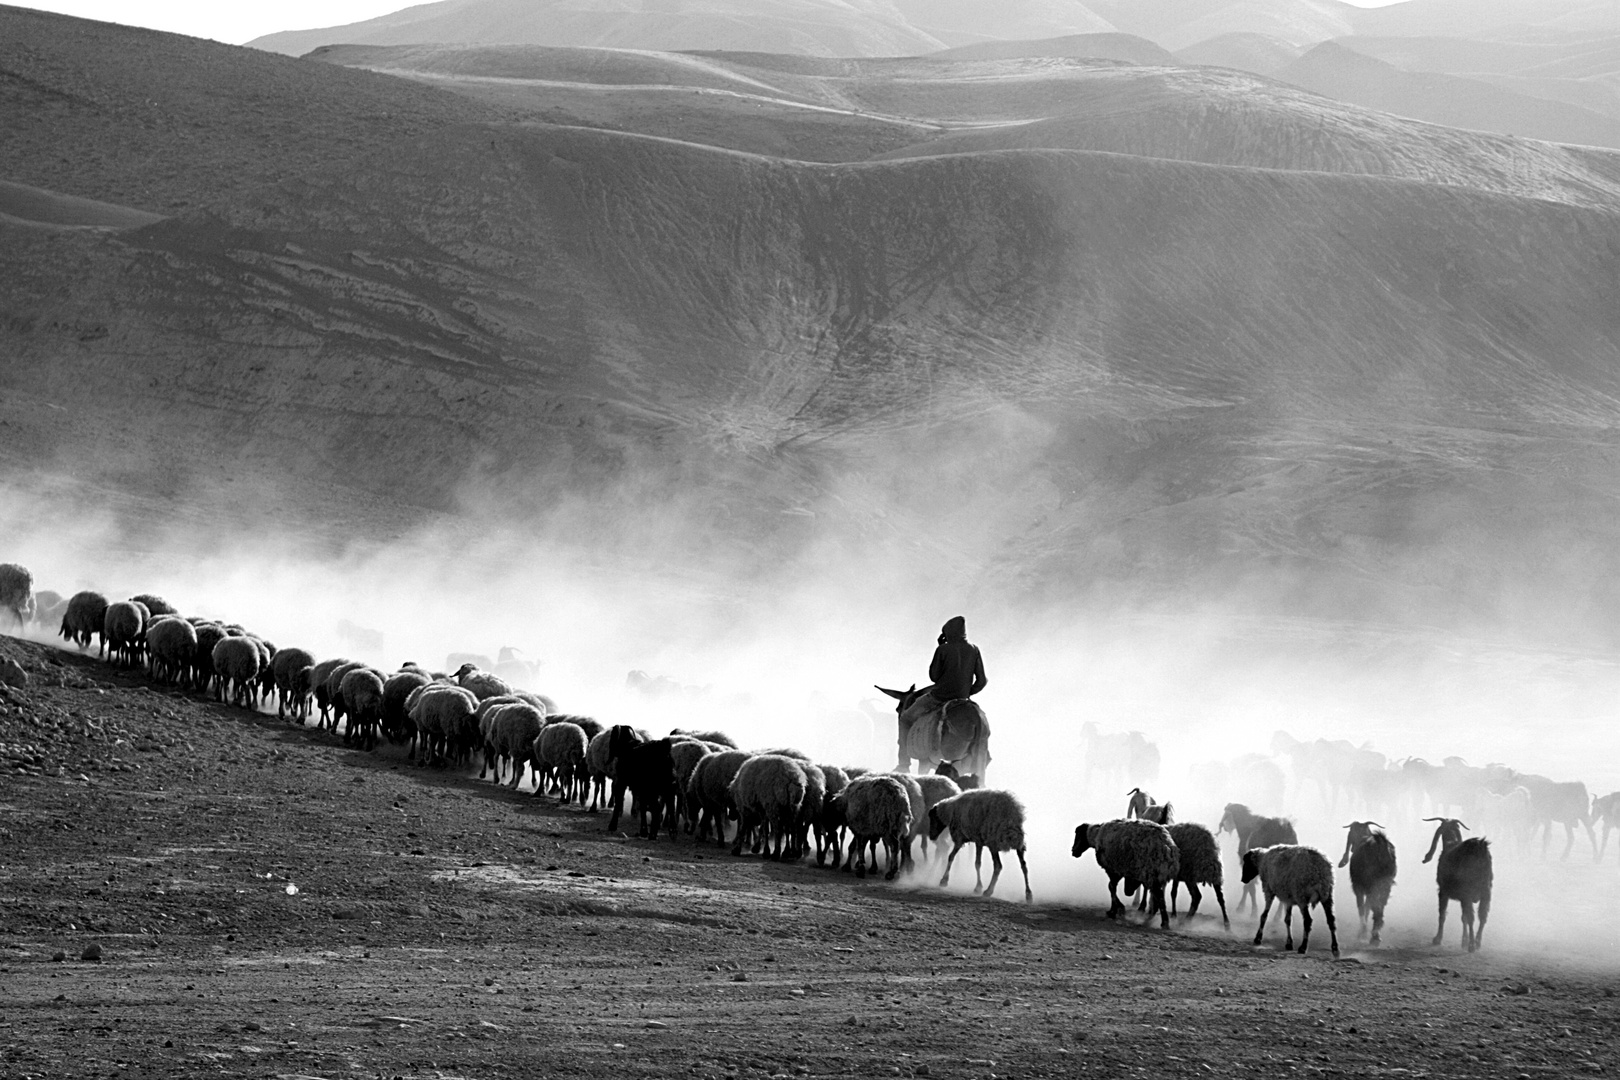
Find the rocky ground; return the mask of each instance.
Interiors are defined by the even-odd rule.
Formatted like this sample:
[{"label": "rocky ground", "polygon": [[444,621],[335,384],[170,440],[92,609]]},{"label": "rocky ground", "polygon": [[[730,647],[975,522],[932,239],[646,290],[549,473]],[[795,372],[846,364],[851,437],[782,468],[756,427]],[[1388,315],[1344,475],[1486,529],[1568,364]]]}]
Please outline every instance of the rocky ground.
[{"label": "rocky ground", "polygon": [[1202,914],[1198,934],[1110,924],[1100,903],[1076,908],[976,900],[731,855],[682,840],[655,844],[605,833],[603,819],[449,772],[410,767],[399,752],[355,753],[334,737],[157,687],[94,660],[0,638],[0,655],[28,671],[28,685],[0,698],[0,1077],[365,1077],[886,1075],[946,1077],[1093,1075],[1571,1076],[1604,1073],[1620,1065],[1611,1042],[1620,1007],[1603,973],[1565,974],[1506,954],[1354,949],[1334,963],[1320,940],[1305,958],[1249,948],[1244,915],[1228,937]]}]

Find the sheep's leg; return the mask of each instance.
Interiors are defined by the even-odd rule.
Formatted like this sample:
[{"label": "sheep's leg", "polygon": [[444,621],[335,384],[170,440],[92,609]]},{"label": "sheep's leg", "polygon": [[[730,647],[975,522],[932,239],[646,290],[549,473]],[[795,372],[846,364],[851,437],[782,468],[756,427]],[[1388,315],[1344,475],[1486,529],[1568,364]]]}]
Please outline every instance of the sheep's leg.
[{"label": "sheep's leg", "polygon": [[1262,942],[1265,924],[1273,903],[1273,897],[1268,894],[1264,908],[1261,912],[1259,924],[1253,943],[1254,945],[1259,946]]},{"label": "sheep's leg", "polygon": [[981,843],[976,843],[976,856],[975,860],[976,880],[976,884],[973,891],[976,896],[983,892],[982,865],[982,858],[984,851],[984,845]]},{"label": "sheep's leg", "polygon": [[1475,950],[1474,940],[1474,905],[1472,901],[1462,899],[1459,903],[1461,911],[1461,919],[1463,928],[1462,941],[1465,951],[1471,952]]},{"label": "sheep's leg", "polygon": [[857,837],[855,845],[850,856],[856,860],[854,874],[859,879],[864,879],[866,875],[866,852],[867,842],[865,837]]},{"label": "sheep's leg", "polygon": [[1302,936],[1298,951],[1302,955],[1306,952],[1312,924],[1309,902],[1300,906],[1302,921]]},{"label": "sheep's leg", "polygon": [[897,836],[884,837],[885,849],[889,864],[885,879],[892,882],[898,875],[902,866],[901,837]]},{"label": "sheep's leg", "polygon": [[1438,922],[1437,933],[1430,944],[1437,946],[1442,943],[1448,904],[1448,899],[1442,892],[1438,900]]},{"label": "sheep's leg", "polygon": [[1170,910],[1172,915],[1177,914],[1177,900],[1180,882],[1179,879],[1171,883],[1169,896]]},{"label": "sheep's leg", "polygon": [[1600,859],[1597,849],[1597,839],[1590,819],[1583,819],[1581,823],[1585,829],[1592,844],[1594,851],[1594,863]]},{"label": "sheep's leg", "polygon": [[1117,885],[1120,878],[1110,873],[1109,880],[1110,905],[1107,916],[1111,919],[1117,919],[1119,914],[1125,912],[1125,906],[1120,900],[1117,894]]},{"label": "sheep's leg", "polygon": [[612,832],[616,830],[623,810],[623,801],[625,790],[625,783],[616,779],[614,783],[610,804],[611,810],[610,820],[607,827],[607,831]]},{"label": "sheep's leg", "polygon": [[1291,917],[1295,906],[1285,901],[1282,906],[1285,925],[1285,951],[1293,949],[1293,943],[1291,923]]},{"label": "sheep's leg", "polygon": [[1223,928],[1230,929],[1230,924],[1224,899],[1223,888],[1220,882],[1218,881],[1212,885],[1219,906],[1222,914],[1223,924]]},{"label": "sheep's leg", "polygon": [[953,838],[953,846],[948,856],[945,869],[939,883],[940,887],[944,889],[948,884],[951,867],[955,858],[965,845],[967,841]]},{"label": "sheep's leg", "polygon": [[[1149,922],[1155,911],[1159,914],[1161,929],[1169,929],[1169,912],[1165,900],[1165,887],[1162,883],[1152,888],[1152,904],[1149,910]],[[1144,892],[1148,891],[1144,885]]]},{"label": "sheep's leg", "polygon": [[1482,943],[1483,932],[1489,913],[1491,901],[1489,893],[1481,897],[1478,903],[1478,921],[1474,935],[1473,947],[1476,952]]},{"label": "sheep's leg", "polygon": [[985,890],[983,895],[988,898],[993,895],[998,880],[1003,868],[999,852],[996,848],[992,847],[990,851],[993,864],[993,874],[989,885]]},{"label": "sheep's leg", "polygon": [[[1187,885],[1189,896],[1189,908],[1185,918],[1188,922],[1195,916],[1202,899],[1200,886],[1196,882],[1188,880]],[[1175,890],[1180,881],[1172,884],[1172,903],[1171,912],[1175,914]]]}]

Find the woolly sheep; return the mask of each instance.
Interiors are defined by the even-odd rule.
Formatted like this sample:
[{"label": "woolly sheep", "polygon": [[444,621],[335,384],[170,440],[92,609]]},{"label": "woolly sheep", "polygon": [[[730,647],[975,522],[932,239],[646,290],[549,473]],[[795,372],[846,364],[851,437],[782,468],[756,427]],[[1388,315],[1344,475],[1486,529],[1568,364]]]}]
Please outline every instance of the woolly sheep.
[{"label": "woolly sheep", "polygon": [[194,627],[197,634],[197,648],[193,663],[192,683],[195,689],[204,692],[208,691],[217,676],[213,663],[212,652],[219,641],[229,636],[223,628],[217,624],[206,622],[198,622]]},{"label": "woolly sheep", "polygon": [[802,858],[808,850],[808,842],[811,831],[820,819],[826,800],[826,775],[822,768],[812,763],[799,762],[805,773],[807,782],[805,796],[801,804],[799,817],[793,831],[793,850],[790,857],[794,859]]},{"label": "woolly sheep", "polygon": [[1077,859],[1089,848],[1094,850],[1097,863],[1107,876],[1111,902],[1107,917],[1116,918],[1126,910],[1116,892],[1119,881],[1124,880],[1127,894],[1133,893],[1137,887],[1144,887],[1151,898],[1149,921],[1154,913],[1159,914],[1161,928],[1168,928],[1168,912],[1164,895],[1165,887],[1175,880],[1180,868],[1179,852],[1166,827],[1155,823],[1138,820],[1117,819],[1099,824],[1082,824],[1076,828],[1071,853]]},{"label": "woolly sheep", "polygon": [[888,863],[885,880],[892,880],[899,874],[901,849],[912,828],[911,796],[900,780],[890,774],[865,775],[851,781],[836,798],[851,834],[850,858],[856,860],[855,875],[864,879],[867,847],[873,847],[875,868],[875,844],[883,842]]},{"label": "woolly sheep", "polygon": [[367,667],[357,667],[347,672],[340,681],[339,692],[348,721],[344,738],[345,744],[352,740],[365,749],[375,748],[377,730],[380,725],[384,681],[381,673]]},{"label": "woolly sheep", "polygon": [[752,756],[748,751],[726,750],[707,755],[699,760],[688,783],[687,807],[693,821],[696,840],[700,842],[706,838],[709,825],[714,827],[720,845],[725,847],[725,823],[733,810],[730,794],[730,786],[742,764]]},{"label": "woolly sheep", "polygon": [[[895,771],[888,774],[898,780],[907,791],[910,804],[912,823],[911,829],[902,841],[902,868],[908,867],[912,864],[911,843],[914,838],[922,838],[926,836],[927,822],[927,803],[917,777],[905,772]],[[926,848],[926,839],[922,841]]]},{"label": "woolly sheep", "polygon": [[40,628],[47,628],[59,624],[65,613],[69,601],[53,590],[42,590],[34,594],[35,607],[34,621]]},{"label": "woolly sheep", "polygon": [[[594,814],[607,801],[607,786],[611,778],[609,770],[608,750],[609,746],[608,732],[604,730],[589,737],[586,763],[588,779],[591,789],[591,803],[586,811]],[[557,722],[573,722],[563,718],[558,718]]]},{"label": "woolly sheep", "polygon": [[245,707],[251,707],[249,700],[252,684],[260,669],[260,653],[251,640],[241,637],[225,637],[215,644],[212,654],[212,665],[219,678],[219,700],[224,701],[228,692],[232,703]]},{"label": "woolly sheep", "polygon": [[1175,915],[1179,885],[1186,884],[1191,901],[1185,918],[1189,920],[1196,914],[1202,898],[1200,885],[1208,885],[1212,887],[1222,914],[1223,926],[1229,927],[1229,920],[1224,900],[1223,885],[1223,870],[1218,842],[1212,832],[1205,826],[1195,823],[1177,823],[1167,827],[1178,850],[1180,865],[1177,875],[1171,886],[1171,914]]},{"label": "woolly sheep", "polygon": [[[338,724],[346,716],[346,706],[341,694],[341,685],[343,678],[351,672],[367,666],[357,661],[346,661],[331,669],[327,674],[323,683],[318,687],[317,700],[323,693],[330,709],[330,720],[327,729],[335,732]],[[346,731],[352,731],[352,724],[347,727]]]},{"label": "woolly sheep", "polygon": [[739,823],[732,855],[740,857],[745,839],[759,830],[759,841],[765,844],[768,856],[779,861],[786,847],[790,853],[793,847],[792,835],[799,820],[809,781],[802,763],[785,755],[764,754],[751,757],[740,767],[730,786],[730,799],[737,812]]},{"label": "woolly sheep", "polygon": [[[486,698],[479,701],[474,713],[474,719],[477,725],[479,742],[483,749],[483,761],[477,779],[483,779],[491,772],[496,783],[500,782],[501,771],[500,766],[501,761],[509,761],[520,773],[524,767],[517,759],[510,759],[506,753],[496,747],[493,738],[493,726],[497,713],[506,706],[519,705],[537,709],[544,722],[545,710],[514,693]],[[522,760],[528,760],[531,756],[529,746],[534,736],[538,734],[538,728],[525,742],[522,751]]]},{"label": "woolly sheep", "polygon": [[1387,901],[1397,873],[1397,860],[1394,846],[1376,822],[1357,821],[1349,824],[1345,850],[1338,865],[1342,868],[1347,865],[1361,926],[1360,935],[1366,935],[1369,913],[1372,918],[1371,945],[1379,945]]},{"label": "woolly sheep", "polygon": [[[333,671],[346,665],[353,665],[355,662],[346,658],[338,658],[322,661],[314,665],[311,675],[311,685],[319,714],[319,726],[326,727],[329,719],[329,711],[332,703],[328,690],[328,681]],[[331,723],[335,730],[335,720]]]},{"label": "woolly sheep", "polygon": [[[1228,803],[1225,808],[1217,831],[1233,831],[1238,839],[1237,853],[1240,858],[1253,847],[1298,843],[1298,838],[1292,822],[1287,819],[1255,815],[1247,806],[1240,803]],[[1236,909],[1242,912],[1245,902],[1253,909],[1258,909],[1253,879],[1244,879],[1245,886]]]},{"label": "woolly sheep", "polygon": [[730,736],[718,730],[696,731],[684,729],[674,729],[670,732],[672,737],[685,737],[717,745],[727,749],[737,749],[737,744]]},{"label": "woolly sheep", "polygon": [[[567,804],[577,795],[582,806],[586,800],[586,790],[589,779],[587,762],[589,742],[585,731],[574,722],[561,721],[544,724],[530,746],[536,775],[555,774],[561,789],[561,803]],[[537,783],[535,794],[540,795],[540,787]]]},{"label": "woolly sheep", "polygon": [[[616,725],[609,729],[608,758],[613,777],[612,810],[607,831],[617,830],[627,790],[634,798],[634,810],[640,823],[637,835],[656,841],[665,813],[673,803],[673,771],[670,757],[671,743],[669,739],[643,740],[640,732],[626,725]],[[671,839],[678,839],[679,828],[670,830]]]},{"label": "woolly sheep", "polygon": [[534,759],[535,742],[546,722],[544,710],[528,702],[514,701],[498,706],[489,713],[481,732],[488,766],[493,758],[495,782],[500,782],[500,760],[509,762],[511,775],[509,786],[514,789],[521,786],[525,767],[532,768],[536,776],[536,795],[541,791],[540,772]]},{"label": "woolly sheep", "polygon": [[700,759],[717,748],[716,744],[707,743],[688,736],[677,737],[672,734],[673,740],[671,754],[676,792],[677,820],[686,820],[690,823],[686,805],[687,799],[687,787],[693,770]]},{"label": "woolly sheep", "polygon": [[172,606],[161,597],[153,594],[139,594],[130,598],[134,602],[142,604],[153,618],[163,615],[178,615],[177,609]]},{"label": "woolly sheep", "polygon": [[[1024,807],[1012,793],[993,789],[972,789],[940,800],[928,810],[927,836],[935,840],[948,829],[953,842],[940,883],[942,888],[948,885],[950,870],[955,857],[968,842],[975,845],[976,893],[992,896],[1002,869],[1000,852],[1006,849],[1017,853],[1024,878],[1026,903],[1032,902],[1025,856]],[[987,847],[992,854],[993,874],[988,888],[984,887],[982,877],[982,856]]]},{"label": "woolly sheep", "polygon": [[5,563],[0,565],[0,609],[9,613],[15,621],[19,634],[23,631],[36,610],[33,592],[33,576],[29,570],[19,564]]},{"label": "woolly sheep", "polygon": [[277,696],[278,719],[285,719],[289,705],[294,719],[301,726],[307,716],[309,696],[312,688],[310,681],[315,662],[311,652],[298,648],[285,648],[275,652],[271,657],[270,670]]},{"label": "woolly sheep", "polygon": [[146,640],[154,678],[165,683],[178,683],[184,679],[192,663],[197,641],[196,631],[190,624],[179,618],[165,617],[154,621],[147,631]]},{"label": "woolly sheep", "polygon": [[472,693],[458,686],[444,683],[431,683],[412,691],[417,700],[410,706],[408,715],[417,732],[417,738],[412,748],[409,760],[415,760],[419,751],[423,764],[448,755],[463,726],[471,722],[478,701]]},{"label": "woolly sheep", "polygon": [[457,683],[474,694],[479,700],[500,695],[508,695],[514,693],[514,687],[503,679],[491,672],[480,670],[470,664],[463,664],[455,676]]},{"label": "woolly sheep", "polygon": [[[409,739],[413,731],[406,709],[406,700],[413,691],[428,684],[431,680],[427,674],[415,668],[405,668],[388,677],[384,684],[381,726],[386,737],[392,742],[399,743]],[[307,716],[307,697],[300,703]]]},{"label": "woolly sheep", "polygon": [[1274,900],[1281,900],[1286,933],[1285,950],[1293,949],[1291,918],[1294,907],[1300,907],[1302,919],[1302,937],[1297,952],[1306,953],[1311,925],[1310,905],[1320,904],[1330,932],[1331,952],[1336,958],[1339,954],[1333,906],[1333,870],[1330,862],[1317,849],[1297,844],[1279,844],[1265,847],[1250,848],[1242,857],[1242,880],[1246,884],[1258,878],[1265,897],[1265,903],[1253,943],[1257,946],[1262,943],[1265,924]]},{"label": "woolly sheep", "polygon": [[[1442,944],[1448,901],[1457,900],[1462,910],[1463,944],[1466,951],[1472,952],[1479,948],[1490,909],[1494,875],[1489,840],[1478,837],[1463,840],[1460,833],[1469,827],[1457,819],[1427,818],[1423,820],[1439,822],[1430,848],[1422,862],[1427,863],[1433,859],[1437,844],[1442,848],[1437,870],[1438,906],[1438,926],[1432,945]],[[1476,903],[1478,907],[1478,926],[1476,931],[1474,920]]]},{"label": "woolly sheep", "polygon": [[82,649],[88,647],[92,636],[101,635],[104,630],[104,622],[108,601],[102,594],[89,590],[76,593],[69,601],[63,617],[59,633],[65,639],[76,644]]},{"label": "woolly sheep", "polygon": [[140,606],[128,601],[121,601],[109,605],[104,616],[102,646],[109,660],[127,665],[135,662],[140,654],[140,644],[144,639],[145,621]]}]

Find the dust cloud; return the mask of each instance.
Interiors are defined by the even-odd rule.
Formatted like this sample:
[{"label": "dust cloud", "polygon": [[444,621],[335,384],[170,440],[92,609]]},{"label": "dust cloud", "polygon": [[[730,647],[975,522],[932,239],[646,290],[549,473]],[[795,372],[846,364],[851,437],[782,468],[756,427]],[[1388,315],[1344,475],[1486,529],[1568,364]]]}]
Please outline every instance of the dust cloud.
[{"label": "dust cloud", "polygon": [[[980,699],[995,729],[990,785],[1015,790],[1027,805],[1030,873],[1036,899],[1102,911],[1107,887],[1091,856],[1069,857],[1074,825],[1121,816],[1133,785],[1174,804],[1177,820],[1217,824],[1224,802],[1249,796],[1210,783],[1211,765],[1252,754],[1270,758],[1284,775],[1281,803],[1253,809],[1294,818],[1301,838],[1338,862],[1347,821],[1368,816],[1342,796],[1333,804],[1271,752],[1273,734],[1347,740],[1398,761],[1413,754],[1437,763],[1449,755],[1585,783],[1593,796],[1620,788],[1620,737],[1612,723],[1620,667],[1603,648],[1541,647],[1507,628],[1289,617],[1224,587],[1159,601],[999,599],[982,584],[992,542],[987,529],[954,547],[927,529],[921,504],[910,519],[819,528],[816,508],[784,513],[796,535],[774,567],[733,576],[710,555],[714,526],[673,505],[617,526],[565,504],[529,523],[471,511],[434,517],[395,535],[316,549],[294,531],[129,527],[116,511],[15,486],[0,491],[12,522],[2,557],[31,567],[38,589],[160,593],[186,613],[237,621],[276,643],[392,668],[407,660],[441,668],[452,651],[495,655],[506,646],[541,664],[535,684],[567,710],[662,732],[672,727],[725,728],[744,746],[798,746],[824,762],[890,768],[895,757],[892,703],[873,688],[923,683],[940,623],[959,613],[985,655],[990,684]],[[1592,843],[1579,834],[1565,863],[1560,829],[1548,859],[1496,839],[1496,898],[1484,942],[1493,956],[1620,966],[1620,933],[1606,915],[1620,902],[1620,876],[1612,864],[1594,867]],[[1419,805],[1384,823],[1397,845],[1401,867],[1384,934],[1386,950],[1425,948],[1435,926],[1433,868],[1421,864],[1435,810]],[[1082,724],[1109,733],[1140,731],[1161,751],[1158,775],[1088,774]],[[1234,838],[1222,836],[1233,935],[1252,936],[1255,916],[1240,914]],[[1345,871],[1337,872],[1341,944],[1354,947],[1357,921]],[[667,692],[654,696],[627,686],[630,671],[664,677]],[[966,892],[974,881],[970,849],[958,861],[951,888]],[[1016,859],[1010,856],[1000,895],[1020,896]],[[860,476],[844,480],[843,495],[893,482]],[[924,866],[909,883],[933,886],[940,868]],[[1461,914],[1453,904],[1446,939],[1456,948]],[[467,504],[484,511],[495,501],[487,491]]]}]

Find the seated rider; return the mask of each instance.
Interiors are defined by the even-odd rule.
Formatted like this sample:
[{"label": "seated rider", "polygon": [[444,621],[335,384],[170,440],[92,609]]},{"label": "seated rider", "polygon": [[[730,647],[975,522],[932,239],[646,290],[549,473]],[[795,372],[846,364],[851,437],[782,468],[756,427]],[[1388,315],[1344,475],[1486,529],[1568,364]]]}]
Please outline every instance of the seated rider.
[{"label": "seated rider", "polygon": [[969,698],[984,689],[987,683],[982,657],[979,649],[966,640],[965,617],[957,615],[944,624],[929,671],[929,676],[933,684],[929,692],[933,699],[941,704]]}]

